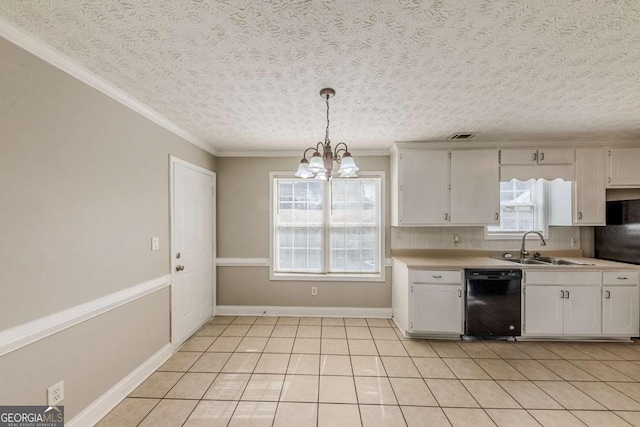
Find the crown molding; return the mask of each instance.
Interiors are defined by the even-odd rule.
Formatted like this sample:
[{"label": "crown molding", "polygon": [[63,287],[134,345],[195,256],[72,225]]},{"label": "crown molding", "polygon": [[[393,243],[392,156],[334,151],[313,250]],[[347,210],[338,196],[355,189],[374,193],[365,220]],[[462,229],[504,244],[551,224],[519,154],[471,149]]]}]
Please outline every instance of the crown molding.
[{"label": "crown molding", "polygon": [[137,100],[107,81],[99,77],[91,71],[50,45],[6,20],[0,16],[0,36],[32,54],[54,66],[136,112],[160,126],[213,155],[217,155],[217,150],[212,146],[158,112]]},{"label": "crown molding", "polygon": [[[223,151],[217,150],[216,157],[291,157],[300,159],[305,149],[301,149],[299,150],[279,150],[261,151],[263,150],[255,151],[250,150],[244,151]],[[356,150],[351,151],[354,157],[386,156],[390,155],[389,149],[380,149],[378,150],[374,149]]]},{"label": "crown molding", "polygon": [[580,141],[576,140],[545,140],[541,139],[535,140],[530,140],[507,141],[503,140],[479,140],[457,141],[398,141],[393,144],[390,150],[394,147],[406,149],[414,148],[418,149],[422,148],[445,149],[470,148],[503,148],[560,147],[571,147],[575,148],[584,147],[630,146],[640,146],[640,140],[584,140]]}]

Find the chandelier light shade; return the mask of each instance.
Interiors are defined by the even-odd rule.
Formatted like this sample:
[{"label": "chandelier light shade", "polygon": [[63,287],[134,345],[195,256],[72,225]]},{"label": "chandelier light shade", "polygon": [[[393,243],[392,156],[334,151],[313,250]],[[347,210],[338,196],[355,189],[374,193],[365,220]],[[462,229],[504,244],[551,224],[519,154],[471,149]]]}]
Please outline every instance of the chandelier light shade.
[{"label": "chandelier light shade", "polygon": [[[308,148],[304,151],[302,159],[295,174],[296,177],[305,178],[310,178],[315,176],[316,179],[323,180],[331,179],[334,161],[340,165],[338,172],[340,178],[346,178],[357,177],[357,172],[359,169],[349,151],[347,145],[343,142],[338,143],[333,151],[329,137],[329,128],[330,124],[329,115],[329,99],[335,95],[335,90],[329,88],[325,88],[320,91],[320,96],[325,99],[327,111],[327,123],[324,143],[319,141],[316,146]],[[306,157],[309,151],[313,152],[309,161]]]}]

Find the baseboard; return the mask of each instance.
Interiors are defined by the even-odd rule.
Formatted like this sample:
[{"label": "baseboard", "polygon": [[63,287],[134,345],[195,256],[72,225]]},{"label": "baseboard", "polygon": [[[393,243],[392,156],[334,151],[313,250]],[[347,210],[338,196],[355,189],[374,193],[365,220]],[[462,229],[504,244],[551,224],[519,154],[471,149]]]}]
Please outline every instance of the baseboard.
[{"label": "baseboard", "polygon": [[33,321],[0,332],[0,356],[17,350],[42,339],[100,315],[169,286],[171,281],[170,275],[163,276],[138,284],[122,290],[87,302]]},{"label": "baseboard", "polygon": [[114,408],[136,388],[165,362],[172,354],[172,345],[168,343],[124,378],[81,412],[70,421],[65,424],[68,427],[79,427],[92,426],[97,423]]},{"label": "baseboard", "polygon": [[256,316],[282,316],[305,317],[355,317],[378,318],[392,318],[392,307],[381,308],[373,307],[317,307],[295,306],[239,306],[217,305],[216,315]]}]

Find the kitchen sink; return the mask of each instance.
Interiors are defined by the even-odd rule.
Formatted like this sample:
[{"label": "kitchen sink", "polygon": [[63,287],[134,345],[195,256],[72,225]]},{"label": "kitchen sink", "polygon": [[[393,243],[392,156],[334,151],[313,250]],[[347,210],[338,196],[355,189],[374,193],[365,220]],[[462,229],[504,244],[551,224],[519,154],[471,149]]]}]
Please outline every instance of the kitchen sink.
[{"label": "kitchen sink", "polygon": [[492,258],[511,262],[520,264],[533,265],[584,265],[582,266],[595,265],[593,264],[583,263],[572,261],[567,260],[559,258],[546,257],[530,258],[514,258],[496,257],[492,257]]},{"label": "kitchen sink", "polygon": [[506,258],[496,257],[496,259],[499,259],[516,263],[522,264],[543,265],[548,264],[548,263],[534,259],[522,258]]},{"label": "kitchen sink", "polygon": [[544,263],[555,265],[595,265],[593,264],[583,263],[556,258],[548,257],[540,257],[535,259],[541,261]]}]

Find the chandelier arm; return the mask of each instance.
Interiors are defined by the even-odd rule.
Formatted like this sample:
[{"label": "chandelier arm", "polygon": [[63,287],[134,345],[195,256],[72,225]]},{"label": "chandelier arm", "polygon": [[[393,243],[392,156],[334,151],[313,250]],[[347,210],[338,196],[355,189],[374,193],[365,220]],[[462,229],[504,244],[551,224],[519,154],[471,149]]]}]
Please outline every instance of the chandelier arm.
[{"label": "chandelier arm", "polygon": [[315,147],[316,152],[325,154],[324,153],[324,146],[323,142],[318,142],[316,145],[316,149]]},{"label": "chandelier arm", "polygon": [[304,152],[303,155],[303,159],[306,159],[307,152],[310,150],[314,150],[317,151],[317,149],[313,147],[309,147],[311,148],[307,148]]},{"label": "chandelier arm", "polygon": [[[341,151],[346,152],[348,152],[348,147],[346,143],[342,142],[339,142],[335,147],[334,154],[335,152],[335,157],[338,158],[339,154]],[[339,148],[341,145],[345,147],[343,148]]]}]

